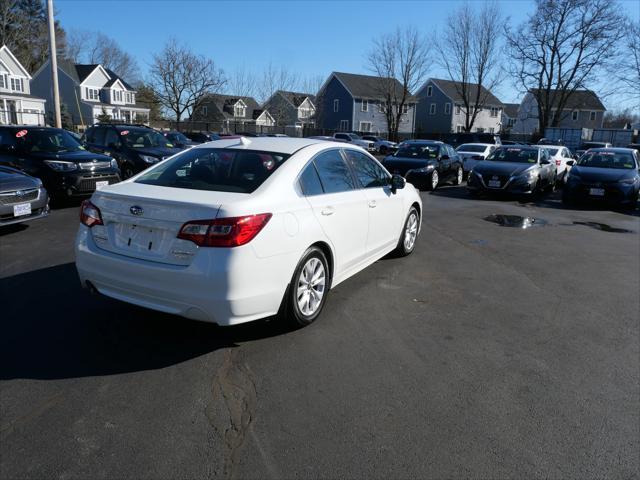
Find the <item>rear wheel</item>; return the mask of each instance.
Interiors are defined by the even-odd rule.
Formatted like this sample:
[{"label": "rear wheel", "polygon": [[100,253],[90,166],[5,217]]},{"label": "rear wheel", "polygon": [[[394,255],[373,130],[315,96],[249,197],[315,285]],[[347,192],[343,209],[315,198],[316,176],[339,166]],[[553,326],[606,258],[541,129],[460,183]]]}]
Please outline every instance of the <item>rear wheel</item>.
[{"label": "rear wheel", "polygon": [[379,147],[379,150],[380,154],[385,155],[387,154],[387,147],[383,145]]},{"label": "rear wheel", "polygon": [[317,247],[311,247],[306,251],[295,270],[290,284],[286,294],[284,314],[284,318],[292,327],[299,328],[311,324],[320,314],[326,300],[330,282],[330,277],[327,259],[321,249]]},{"label": "rear wheel", "polygon": [[454,185],[460,185],[462,182],[464,177],[464,173],[462,167],[458,167],[454,181],[453,180]]},{"label": "rear wheel", "polygon": [[409,256],[414,250],[417,238],[420,218],[416,208],[412,207],[409,212],[398,244],[395,251],[398,256]]}]

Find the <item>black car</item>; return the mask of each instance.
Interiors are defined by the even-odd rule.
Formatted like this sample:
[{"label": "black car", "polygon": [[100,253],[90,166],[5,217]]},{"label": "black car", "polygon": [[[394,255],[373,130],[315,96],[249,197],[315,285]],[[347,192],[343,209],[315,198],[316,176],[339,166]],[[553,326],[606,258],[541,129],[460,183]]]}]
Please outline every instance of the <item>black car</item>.
[{"label": "black car", "polygon": [[176,131],[170,131],[166,132],[163,132],[163,134],[168,141],[176,148],[185,149],[197,144],[199,142],[195,142],[187,137],[183,133]]},{"label": "black car", "polygon": [[159,132],[143,125],[113,124],[98,124],[89,128],[84,135],[84,142],[88,149],[94,152],[103,153],[115,158],[122,172],[122,176],[126,179],[160,161],[181,151]]},{"label": "black car", "polygon": [[222,136],[212,132],[208,132],[185,132],[184,135],[194,142],[199,143],[205,143],[211,141],[219,140]]},{"label": "black car", "polygon": [[637,151],[629,148],[599,148],[589,150],[578,159],[569,172],[562,197],[564,203],[569,204],[583,200],[595,201],[633,208],[637,205],[640,189],[640,168],[639,155]]},{"label": "black car", "polygon": [[451,181],[458,186],[463,180],[463,171],[462,160],[451,146],[437,141],[419,140],[401,142],[396,153],[386,157],[382,162],[389,172],[402,175],[417,188],[422,189],[435,190],[440,183]]},{"label": "black car", "polygon": [[551,161],[548,149],[525,145],[515,145],[513,146],[503,146],[496,149],[483,161],[475,165],[468,175],[467,184],[468,191],[473,195],[485,193],[507,193],[519,195],[531,195],[546,190],[550,191],[555,189],[557,178],[555,162]]},{"label": "black car", "polygon": [[59,198],[91,195],[97,188],[120,181],[120,171],[115,160],[108,156],[89,152],[72,136],[66,130],[53,128],[30,126],[2,126],[0,130],[0,164],[15,168],[41,180],[49,194],[54,198]]}]

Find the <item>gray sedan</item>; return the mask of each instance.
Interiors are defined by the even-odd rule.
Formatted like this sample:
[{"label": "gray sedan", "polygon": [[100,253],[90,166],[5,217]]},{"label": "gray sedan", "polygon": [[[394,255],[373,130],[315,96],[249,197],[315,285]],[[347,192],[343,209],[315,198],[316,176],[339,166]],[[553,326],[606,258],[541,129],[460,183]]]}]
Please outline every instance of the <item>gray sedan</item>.
[{"label": "gray sedan", "polygon": [[13,224],[44,217],[48,215],[49,211],[49,198],[47,192],[39,179],[30,176],[18,170],[8,167],[0,166],[0,226]]}]

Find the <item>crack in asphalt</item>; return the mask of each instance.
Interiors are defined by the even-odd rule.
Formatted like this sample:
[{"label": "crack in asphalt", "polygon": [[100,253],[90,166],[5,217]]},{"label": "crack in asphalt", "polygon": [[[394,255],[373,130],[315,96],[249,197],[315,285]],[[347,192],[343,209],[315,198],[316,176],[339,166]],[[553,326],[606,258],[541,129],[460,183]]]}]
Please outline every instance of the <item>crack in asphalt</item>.
[{"label": "crack in asphalt", "polygon": [[240,452],[245,442],[251,424],[255,417],[257,398],[255,383],[253,375],[238,349],[234,348],[225,352],[223,364],[219,369],[214,380],[212,388],[212,399],[205,412],[209,422],[214,429],[223,446],[222,471],[222,476],[229,479],[234,478],[236,468],[238,463]]}]

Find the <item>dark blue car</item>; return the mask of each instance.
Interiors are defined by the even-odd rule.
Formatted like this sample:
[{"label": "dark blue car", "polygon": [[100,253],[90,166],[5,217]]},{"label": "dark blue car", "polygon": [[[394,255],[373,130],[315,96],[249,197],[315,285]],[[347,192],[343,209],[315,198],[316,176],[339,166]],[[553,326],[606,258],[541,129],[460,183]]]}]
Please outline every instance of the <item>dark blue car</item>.
[{"label": "dark blue car", "polygon": [[630,208],[635,208],[637,204],[640,190],[640,164],[637,151],[627,148],[596,148],[589,150],[581,156],[570,170],[563,192],[563,203],[569,204],[581,201],[592,201]]}]

